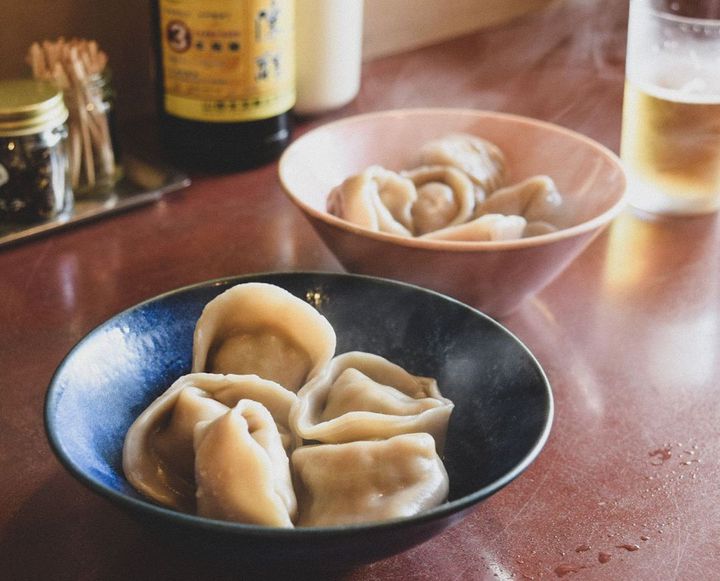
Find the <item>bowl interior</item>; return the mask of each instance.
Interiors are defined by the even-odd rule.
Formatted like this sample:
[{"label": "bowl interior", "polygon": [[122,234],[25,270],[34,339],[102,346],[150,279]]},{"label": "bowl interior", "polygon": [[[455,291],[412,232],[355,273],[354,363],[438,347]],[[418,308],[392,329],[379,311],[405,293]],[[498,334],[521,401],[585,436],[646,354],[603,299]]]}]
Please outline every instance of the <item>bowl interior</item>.
[{"label": "bowl interior", "polygon": [[[82,482],[107,497],[137,511],[183,523],[196,522],[222,530],[264,534],[268,529],[198,518],[156,507],[133,489],[122,474],[121,459],[124,435],[138,414],[179,376],[190,370],[193,329],[205,303],[232,285],[253,280],[276,284],[315,305],[330,321],[338,336],[337,353],[361,349],[387,357],[415,374],[437,377],[442,393],[455,402],[444,457],[451,483],[450,502],[408,522],[444,517],[467,508],[501,488],[524,470],[539,452],[547,437],[552,417],[552,398],[548,381],[536,360],[516,338],[496,322],[461,303],[418,287],[363,276],[315,273],[276,273],[208,282],[163,295],[121,313],[95,329],[69,353],[51,382],[46,403],[46,425],[50,441],[61,462]],[[286,541],[302,531],[333,535],[346,526],[323,529],[299,529],[286,533]],[[373,528],[368,524],[354,529]]]},{"label": "bowl interior", "polygon": [[427,141],[455,132],[470,133],[495,143],[506,155],[508,172],[507,183],[514,183],[531,176],[543,174],[553,178],[564,197],[571,206],[571,220],[564,227],[585,222],[609,210],[623,198],[625,179],[622,168],[614,154],[589,138],[556,125],[519,116],[483,111],[452,109],[411,109],[367,114],[340,120],[319,127],[298,138],[284,153],[279,164],[280,177],[290,197],[316,212],[325,213],[326,198],[331,189],[348,177],[376,163],[394,171],[416,167],[418,150]]}]

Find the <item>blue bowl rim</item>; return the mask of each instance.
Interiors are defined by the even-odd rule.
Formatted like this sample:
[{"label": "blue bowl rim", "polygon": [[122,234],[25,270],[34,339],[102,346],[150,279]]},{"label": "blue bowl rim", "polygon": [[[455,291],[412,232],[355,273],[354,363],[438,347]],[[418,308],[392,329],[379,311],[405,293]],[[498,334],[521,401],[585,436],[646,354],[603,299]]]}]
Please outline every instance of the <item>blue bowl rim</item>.
[{"label": "blue bowl rim", "polygon": [[[493,318],[470,306],[444,294],[411,284],[379,277],[358,274],[318,271],[268,271],[256,273],[217,278],[184,286],[159,294],[120,311],[95,327],[76,343],[65,356],[52,376],[46,393],[44,409],[44,427],[51,449],[62,465],[80,482],[95,493],[132,511],[165,519],[183,525],[217,533],[262,538],[297,540],[299,534],[304,538],[335,538],[382,530],[401,529],[443,520],[458,516],[506,486],[526,470],[539,455],[549,437],[554,417],[554,401],[551,386],[544,370],[528,347],[514,334]],[[506,334],[524,350],[542,378],[547,398],[545,424],[534,444],[517,464],[502,476],[479,490],[413,516],[366,523],[318,527],[297,527],[289,529],[239,523],[212,519],[173,510],[144,499],[130,497],[94,479],[77,466],[63,448],[55,426],[53,413],[62,395],[57,382],[70,358],[114,319],[159,300],[197,289],[256,281],[275,276],[311,276],[361,279],[391,286],[400,286],[436,296],[466,308]]]}]

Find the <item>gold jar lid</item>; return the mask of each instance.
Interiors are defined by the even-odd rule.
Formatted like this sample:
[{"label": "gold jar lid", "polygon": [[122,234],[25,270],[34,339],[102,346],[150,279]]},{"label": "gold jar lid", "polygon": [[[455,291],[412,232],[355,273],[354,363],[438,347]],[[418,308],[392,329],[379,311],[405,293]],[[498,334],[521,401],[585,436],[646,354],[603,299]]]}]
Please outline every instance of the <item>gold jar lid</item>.
[{"label": "gold jar lid", "polygon": [[0,80],[0,137],[10,137],[34,134],[60,126],[68,118],[68,111],[64,103],[62,92],[56,87],[49,83],[28,79]]}]

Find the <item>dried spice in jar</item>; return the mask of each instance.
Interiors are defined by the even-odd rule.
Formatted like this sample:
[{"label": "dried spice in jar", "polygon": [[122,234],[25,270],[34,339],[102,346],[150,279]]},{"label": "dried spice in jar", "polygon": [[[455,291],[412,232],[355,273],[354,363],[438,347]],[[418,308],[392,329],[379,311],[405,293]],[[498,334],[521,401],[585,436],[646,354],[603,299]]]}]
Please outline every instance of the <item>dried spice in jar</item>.
[{"label": "dried spice in jar", "polygon": [[67,178],[68,166],[66,147],[68,111],[64,103],[62,93],[52,84],[31,80],[9,80],[0,82],[0,223],[5,224],[42,222],[56,217],[72,208],[72,192]]}]

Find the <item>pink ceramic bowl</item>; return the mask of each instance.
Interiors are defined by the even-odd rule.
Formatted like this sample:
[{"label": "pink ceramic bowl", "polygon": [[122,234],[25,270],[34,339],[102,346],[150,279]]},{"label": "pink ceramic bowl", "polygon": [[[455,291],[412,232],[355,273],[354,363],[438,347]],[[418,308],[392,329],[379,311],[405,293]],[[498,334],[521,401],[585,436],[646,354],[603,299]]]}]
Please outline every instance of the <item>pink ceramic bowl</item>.
[{"label": "pink ceramic bowl", "polygon": [[[617,156],[605,147],[582,135],[553,124],[513,115],[473,110],[445,109],[411,109],[372,113],[348,118],[321,126],[301,136],[286,149],[279,162],[279,177],[286,194],[303,211],[325,243],[348,271],[404,281],[445,293],[496,317],[507,315],[557,277],[613,219],[623,209],[626,184],[624,172]],[[374,164],[395,170],[411,168],[420,145],[453,132],[471,133],[494,143],[504,151],[507,162],[507,183],[514,183],[539,173],[553,177],[572,215],[568,227],[552,233],[512,241],[474,242],[427,240],[369,231],[326,212],[326,199],[329,192],[346,178]]]}]

